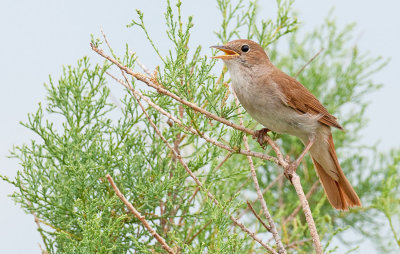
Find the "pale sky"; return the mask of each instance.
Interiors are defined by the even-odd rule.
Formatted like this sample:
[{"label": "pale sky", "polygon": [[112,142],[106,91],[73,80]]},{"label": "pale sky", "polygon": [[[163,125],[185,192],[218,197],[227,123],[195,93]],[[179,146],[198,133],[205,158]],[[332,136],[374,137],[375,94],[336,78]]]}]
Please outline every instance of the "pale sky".
[{"label": "pale sky", "polygon": [[[48,81],[49,73],[55,80],[61,75],[62,65],[74,65],[78,59],[88,54],[94,61],[103,61],[89,49],[90,34],[99,35],[102,26],[115,50],[123,49],[126,41],[137,52],[143,62],[150,68],[158,65],[157,59],[141,32],[124,27],[132,18],[136,18],[136,8],[144,11],[148,29],[156,41],[162,41],[166,39],[163,14],[166,1],[79,1],[73,0],[45,1],[41,0],[33,1],[23,0],[19,1],[3,0],[0,3],[0,54],[1,58],[0,67],[0,110],[4,120],[0,125],[0,173],[13,178],[20,167],[15,160],[6,158],[13,145],[20,145],[34,138],[33,134],[17,123],[27,119],[27,113],[36,111],[38,102],[43,101],[46,95],[43,83]],[[400,58],[400,15],[400,1],[390,0],[375,1],[371,0],[359,1],[340,0],[332,1],[309,0],[296,2],[294,6],[298,13],[298,17],[305,27],[304,31],[322,23],[331,7],[336,6],[334,14],[340,26],[353,22],[357,23],[356,34],[361,50],[392,59],[387,67],[373,76],[374,80],[385,84],[384,88],[370,97],[371,104],[366,114],[370,121],[361,143],[368,144],[380,141],[379,148],[383,151],[399,146],[400,104],[400,87],[397,80],[399,74]],[[7,196],[13,192],[13,188],[0,180],[0,253],[40,253],[37,243],[42,243],[31,215],[26,214]],[[203,53],[211,52],[207,47],[218,41],[212,32],[219,19],[216,2],[212,0],[200,1],[184,1],[183,12],[187,15],[194,15],[194,26],[191,39],[203,45]],[[262,15],[268,16],[276,10],[274,1],[259,1]],[[376,253],[369,244],[364,244],[356,253]],[[160,43],[161,52],[169,47]]]}]

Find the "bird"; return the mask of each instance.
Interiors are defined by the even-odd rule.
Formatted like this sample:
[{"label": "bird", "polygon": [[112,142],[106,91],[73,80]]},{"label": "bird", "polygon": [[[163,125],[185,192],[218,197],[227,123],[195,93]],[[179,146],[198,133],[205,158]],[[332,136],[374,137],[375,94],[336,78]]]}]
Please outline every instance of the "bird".
[{"label": "bird", "polygon": [[306,147],[303,152],[295,162],[297,167],[304,155],[309,151],[316,171],[325,192],[328,200],[333,207],[339,210],[347,210],[351,207],[361,206],[361,202],[357,194],[346,177],[340,165],[336,154],[331,131],[331,127],[343,130],[343,128],[314,95],[304,86],[294,78],[288,75],[273,65],[264,49],[256,42],[244,39],[229,41],[221,46],[210,46],[226,54],[213,56],[214,59],[222,59],[230,74],[232,87],[244,109],[259,123],[265,127],[255,133],[260,143],[268,131],[292,135],[298,137]]}]

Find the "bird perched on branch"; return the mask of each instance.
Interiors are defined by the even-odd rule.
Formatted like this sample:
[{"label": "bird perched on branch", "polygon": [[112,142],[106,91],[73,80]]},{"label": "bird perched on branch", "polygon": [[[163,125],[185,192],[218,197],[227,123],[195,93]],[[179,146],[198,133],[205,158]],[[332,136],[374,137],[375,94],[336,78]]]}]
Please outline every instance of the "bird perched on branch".
[{"label": "bird perched on branch", "polygon": [[296,162],[296,168],[307,151],[310,152],[315,168],[329,201],[334,208],[344,210],[354,206],[361,206],[361,201],[344,174],[338,161],[330,128],[333,127],[344,130],[334,116],[330,114],[314,95],[295,79],[287,75],[272,64],[263,48],[258,44],[250,40],[234,40],[222,46],[211,46],[222,51],[226,54],[213,57],[223,60],[227,67],[231,77],[233,88],[241,104],[252,117],[266,128],[256,132],[258,140],[261,144],[264,135],[270,130],[279,133],[284,133],[296,136],[307,146]]}]

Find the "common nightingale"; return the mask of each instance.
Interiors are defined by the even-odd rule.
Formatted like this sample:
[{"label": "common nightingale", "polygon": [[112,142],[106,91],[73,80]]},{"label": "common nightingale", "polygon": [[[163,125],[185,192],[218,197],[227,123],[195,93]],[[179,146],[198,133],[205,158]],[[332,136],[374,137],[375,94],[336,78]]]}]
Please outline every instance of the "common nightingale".
[{"label": "common nightingale", "polygon": [[[223,60],[230,74],[233,88],[241,104],[252,117],[266,128],[257,132],[260,139],[269,130],[279,133],[286,133],[297,137],[307,146],[300,158],[309,150],[317,173],[330,203],[335,209],[346,210],[354,206],[361,206],[361,201],[344,174],[337,159],[330,127],[334,127],[342,130],[344,129],[311,92],[295,79],[286,74],[273,65],[263,48],[258,44],[250,40],[234,40],[222,46],[211,46],[222,51],[226,54],[213,57]],[[297,166],[300,161],[296,160]]]}]

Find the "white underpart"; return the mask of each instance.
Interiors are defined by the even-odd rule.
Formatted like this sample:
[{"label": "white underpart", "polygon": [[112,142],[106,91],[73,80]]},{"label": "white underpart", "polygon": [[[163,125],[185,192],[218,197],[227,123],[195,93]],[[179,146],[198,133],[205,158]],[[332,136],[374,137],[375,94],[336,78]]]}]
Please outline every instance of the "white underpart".
[{"label": "white underpart", "polygon": [[258,75],[260,73],[266,74],[267,70],[258,70],[257,66],[249,68],[243,67],[240,62],[234,60],[232,61],[225,61],[231,76],[232,82],[232,86],[241,104],[250,115],[258,122],[272,131],[279,133],[284,133],[296,136],[300,138],[305,145],[314,136],[315,142],[310,151],[315,159],[326,169],[328,169],[328,174],[336,180],[338,179],[336,168],[328,149],[328,138],[330,134],[330,128],[322,124],[318,121],[323,115],[301,114],[286,104],[286,98],[276,83],[272,81],[266,84],[253,81],[257,80],[261,80]]}]

